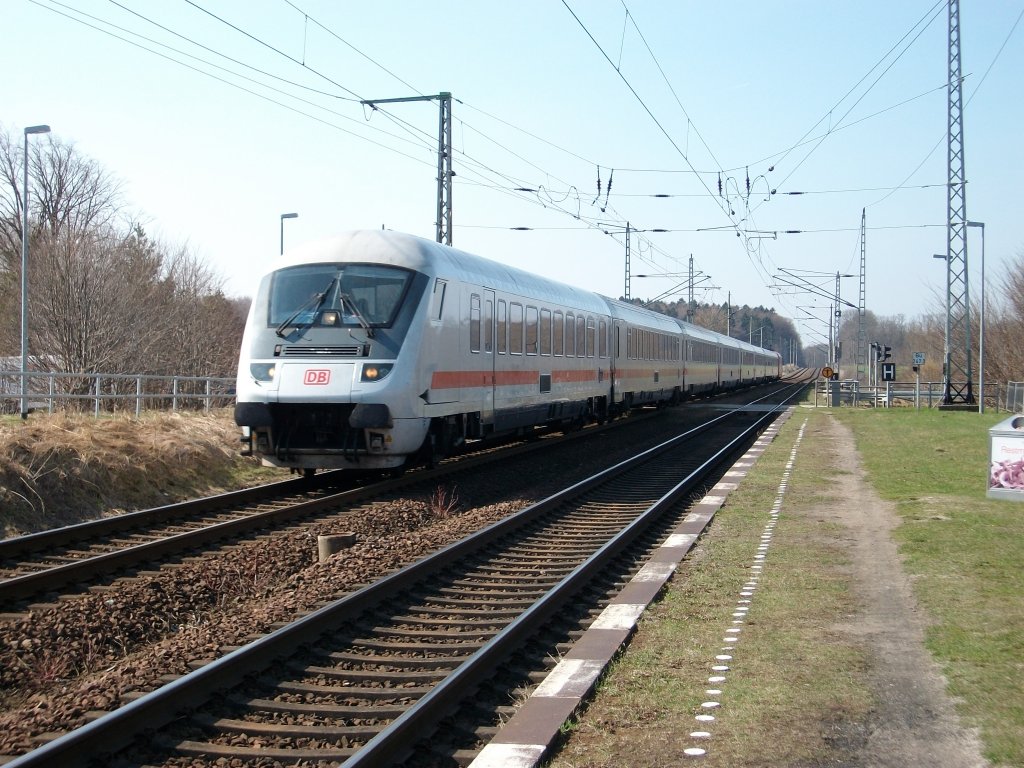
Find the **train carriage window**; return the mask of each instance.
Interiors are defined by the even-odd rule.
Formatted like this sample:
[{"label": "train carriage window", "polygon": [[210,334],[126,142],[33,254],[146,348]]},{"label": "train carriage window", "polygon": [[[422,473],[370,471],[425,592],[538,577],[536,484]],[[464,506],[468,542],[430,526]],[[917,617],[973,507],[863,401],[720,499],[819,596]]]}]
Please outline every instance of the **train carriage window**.
[{"label": "train carriage window", "polygon": [[626,334],[627,340],[627,359],[635,359],[635,337],[634,330],[631,326],[627,326]]},{"label": "train carriage window", "polygon": [[493,300],[489,298],[485,301],[483,322],[484,330],[484,352],[491,353],[494,351]]},{"label": "train carriage window", "polygon": [[526,306],[526,353],[529,355],[537,355],[539,350],[539,332],[538,309],[532,306]]},{"label": "train carriage window", "polygon": [[565,315],[565,356],[576,356],[575,317],[573,313],[570,312]]},{"label": "train carriage window", "polygon": [[588,357],[594,357],[596,348],[596,334],[595,321],[593,317],[586,317],[587,358]]},{"label": "train carriage window", "polygon": [[470,299],[470,317],[469,330],[470,352],[479,354],[481,342],[481,298],[479,294],[472,293]]},{"label": "train carriage window", "polygon": [[577,315],[576,320],[576,353],[577,357],[587,357],[587,352],[586,316],[582,315]]},{"label": "train carriage window", "polygon": [[515,302],[510,302],[509,309],[509,354],[519,355],[523,355],[524,329],[523,324],[524,316],[522,304]]},{"label": "train carriage window", "polygon": [[543,356],[550,356],[552,351],[551,347],[552,327],[552,314],[550,309],[541,309],[540,314],[540,354]]},{"label": "train carriage window", "polygon": [[497,312],[498,354],[504,354],[507,352],[507,306],[505,300],[498,300],[497,307]]},{"label": "train carriage window", "polygon": [[556,356],[561,356],[565,354],[564,317],[561,311],[556,310],[553,315],[553,354]]},{"label": "train carriage window", "polygon": [[599,331],[598,335],[599,343],[599,358],[607,358],[608,354],[608,325],[605,320],[601,320],[599,324]]}]

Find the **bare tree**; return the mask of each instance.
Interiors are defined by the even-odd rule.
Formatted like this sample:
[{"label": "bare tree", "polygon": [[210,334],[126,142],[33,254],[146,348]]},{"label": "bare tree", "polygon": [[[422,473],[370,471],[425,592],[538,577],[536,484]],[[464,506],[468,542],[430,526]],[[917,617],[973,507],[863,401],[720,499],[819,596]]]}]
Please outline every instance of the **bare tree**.
[{"label": "bare tree", "polygon": [[65,372],[94,373],[127,373],[146,372],[147,364],[161,349],[168,331],[163,316],[170,302],[169,292],[162,280],[163,256],[137,227],[127,236],[118,237],[115,233],[94,232],[76,237],[43,236],[39,244],[30,299],[34,307],[46,307],[46,313],[34,312],[34,349],[49,356],[52,367]]},{"label": "bare tree", "polygon": [[[229,374],[236,364],[244,317],[237,304],[223,295],[221,279],[183,246],[176,249],[151,241],[122,204],[119,183],[97,163],[79,153],[73,145],[48,136],[30,144],[29,165],[31,191],[29,289],[30,353],[54,370],[69,373],[144,374],[208,376]],[[0,129],[0,354],[16,354],[19,332],[22,218],[26,206],[22,180],[25,157],[20,134]]]},{"label": "bare tree", "polygon": [[[49,135],[30,144],[28,162],[30,181],[30,249],[32,260],[29,271],[31,277],[38,245],[44,240],[50,247],[61,241],[92,236],[96,230],[112,230],[115,220],[124,214],[119,183],[97,164],[79,153],[72,144],[63,142]],[[20,302],[15,300],[20,290],[21,264],[22,221],[26,204],[23,183],[25,157],[21,134],[2,129],[0,133],[0,348],[12,352],[18,346]]]},{"label": "bare tree", "polygon": [[[94,161],[79,153],[74,145],[49,134],[29,145],[29,167],[32,220],[37,228],[52,236],[76,236],[97,228],[113,227],[118,218],[125,214],[119,182]],[[24,149],[19,135],[15,136],[6,130],[0,130],[0,253],[7,258],[6,268],[12,268],[11,256],[20,253],[24,200],[23,179]]]}]

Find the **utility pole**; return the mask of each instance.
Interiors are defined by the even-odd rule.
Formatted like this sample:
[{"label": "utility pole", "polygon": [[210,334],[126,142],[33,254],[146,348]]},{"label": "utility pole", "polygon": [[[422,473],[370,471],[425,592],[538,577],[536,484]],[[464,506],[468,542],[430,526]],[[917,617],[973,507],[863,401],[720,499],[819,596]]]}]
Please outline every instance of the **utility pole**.
[{"label": "utility pole", "polygon": [[451,104],[452,98],[450,92],[442,92],[436,95],[370,100],[361,101],[362,105],[367,105],[374,109],[380,104],[438,100],[439,104],[438,161],[436,223],[436,242],[452,246],[452,179],[455,174],[452,168],[452,154],[451,141],[452,135]]},{"label": "utility pole", "polygon": [[950,0],[948,7],[949,29],[948,52],[948,163],[947,206],[947,282],[945,340],[943,376],[943,405],[974,404],[971,357],[966,224],[967,219],[964,151],[959,0]]},{"label": "utility pole", "polygon": [[631,288],[630,284],[631,274],[630,232],[631,230],[630,223],[627,220],[625,232],[625,280],[624,287],[625,291],[624,296],[626,301],[629,301],[631,297]]},{"label": "utility pole", "polygon": [[857,372],[856,377],[859,382],[863,382],[865,376],[867,359],[866,312],[866,209],[862,208],[861,234],[860,245],[860,269],[859,274],[860,280],[858,310],[858,332],[856,350],[855,349]]},{"label": "utility pole", "polygon": [[832,322],[833,307],[836,306],[836,313],[839,314],[838,305],[834,305],[830,304],[829,309],[830,318],[829,327],[829,351],[828,360],[829,366],[835,370],[836,366],[834,365],[835,339],[833,332],[833,320]]},{"label": "utility pole", "polygon": [[693,255],[690,254],[689,260],[688,281],[689,279],[688,294],[687,323],[694,323],[695,313],[694,288]]}]

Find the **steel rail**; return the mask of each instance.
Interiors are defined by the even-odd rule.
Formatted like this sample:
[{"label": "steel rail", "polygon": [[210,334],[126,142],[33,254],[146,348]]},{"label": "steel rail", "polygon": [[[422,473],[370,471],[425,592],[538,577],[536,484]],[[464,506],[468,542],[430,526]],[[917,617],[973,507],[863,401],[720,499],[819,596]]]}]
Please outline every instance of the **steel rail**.
[{"label": "steel rail", "polygon": [[[400,751],[406,750],[416,741],[426,738],[436,729],[439,713],[443,716],[493,674],[496,663],[510,654],[551,617],[557,613],[571,597],[605,570],[608,564],[631,544],[660,517],[683,497],[693,491],[710,470],[731,454],[767,421],[775,418],[782,409],[776,409],[763,414],[678,483],[619,533],[578,566],[543,597],[513,621],[449,675],[342,764],[342,768],[377,768],[391,764]],[[622,464],[605,471],[612,472]],[[674,445],[680,438],[670,441]]]},{"label": "steel rail", "polygon": [[[0,580],[0,608],[94,578],[141,565],[152,566],[156,560],[200,547],[270,525],[276,525],[343,504],[352,504],[412,485],[432,481],[451,474],[509,458],[538,449],[537,444],[527,443],[495,450],[491,446],[477,454],[471,453],[444,465],[333,494],[279,509],[250,514],[165,537],[159,540],[137,544]],[[319,489],[329,484],[324,481],[341,474],[341,470],[321,475],[317,479],[299,478],[97,520],[0,541],[0,561],[38,552],[49,552],[56,548],[84,542],[115,533],[135,531],[229,508]],[[559,441],[580,439],[617,426],[609,424],[560,437]]]},{"label": "steel rail", "polygon": [[[566,500],[697,435],[743,408],[736,408],[599,473],[420,560],[212,662],[7,764],[8,768],[36,768],[56,766],[86,766],[98,756],[112,753],[130,744],[137,733],[158,728],[179,716],[183,706],[193,707],[217,693],[240,683],[244,678],[345,624],[366,610],[419,584],[428,573],[482,548],[522,526],[527,525]],[[423,734],[428,727],[427,703],[415,705],[364,746],[353,759],[352,766],[372,765],[398,750],[393,739],[407,743],[411,734]],[[473,672],[487,669],[498,650],[479,650],[458,668],[450,682],[439,683],[424,699],[437,705],[453,702],[470,685]],[[559,597],[576,590],[602,562],[615,555],[641,531],[641,523],[635,521],[616,539],[604,545],[587,563],[576,568],[556,590]],[[504,649],[522,640],[532,618],[549,616],[557,610],[556,597],[544,599],[499,633],[491,642]],[[662,499],[665,503],[683,493],[682,486],[699,475],[693,472]],[[743,431],[747,436],[782,407],[764,413]],[[737,437],[719,455],[735,446]],[[655,513],[649,512],[642,516],[647,520]]]}]

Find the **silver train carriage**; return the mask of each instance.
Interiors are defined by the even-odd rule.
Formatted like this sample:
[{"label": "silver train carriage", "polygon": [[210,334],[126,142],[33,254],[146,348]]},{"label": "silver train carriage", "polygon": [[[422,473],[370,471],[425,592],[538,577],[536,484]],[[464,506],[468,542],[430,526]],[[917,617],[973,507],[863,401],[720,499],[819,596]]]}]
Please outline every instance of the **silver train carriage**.
[{"label": "silver train carriage", "polygon": [[529,430],[540,425],[576,424],[616,416],[635,406],[677,402],[689,396],[775,379],[780,375],[780,355],[627,303],[617,301],[413,236],[372,230],[360,231],[292,250],[261,281],[244,331],[237,378],[236,422],[242,429],[245,452],[257,454],[265,464],[314,472],[317,468],[398,469],[409,463],[435,461],[466,440]]}]

